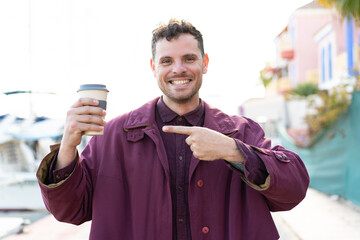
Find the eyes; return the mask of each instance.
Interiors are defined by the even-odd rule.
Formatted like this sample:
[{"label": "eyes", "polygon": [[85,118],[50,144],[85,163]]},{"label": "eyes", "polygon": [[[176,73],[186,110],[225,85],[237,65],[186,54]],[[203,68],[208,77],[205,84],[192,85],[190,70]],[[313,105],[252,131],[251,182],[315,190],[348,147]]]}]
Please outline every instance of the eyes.
[{"label": "eyes", "polygon": [[167,59],[161,59],[160,62],[161,65],[170,65],[172,62],[173,61],[169,58],[165,58]]},{"label": "eyes", "polygon": [[[197,62],[195,61],[199,58],[195,55],[187,55],[182,58],[182,60],[183,62],[188,63],[192,63]],[[161,58],[159,62],[161,66],[162,65],[167,66],[167,65],[171,65],[174,61],[174,59],[170,57],[163,57],[165,58]]]},{"label": "eyes", "polygon": [[185,58],[185,62],[191,63],[196,61],[196,58],[192,56],[191,57],[187,57]]}]

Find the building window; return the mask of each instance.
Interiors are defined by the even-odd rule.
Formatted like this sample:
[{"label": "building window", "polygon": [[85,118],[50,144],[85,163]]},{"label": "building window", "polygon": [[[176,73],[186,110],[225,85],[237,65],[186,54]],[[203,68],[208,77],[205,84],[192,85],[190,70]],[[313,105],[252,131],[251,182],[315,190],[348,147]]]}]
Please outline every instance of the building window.
[{"label": "building window", "polygon": [[328,50],[328,72],[329,80],[332,80],[332,45],[333,44],[329,43]]},{"label": "building window", "polygon": [[325,50],[326,49],[322,48],[321,53],[321,82],[324,83],[325,83]]},{"label": "building window", "polygon": [[295,38],[296,40],[295,35],[295,27],[293,25],[289,26],[290,30],[289,29],[291,42],[291,47],[294,48],[295,44]]},{"label": "building window", "polygon": [[291,78],[292,86],[296,86],[296,71],[295,64],[293,61],[290,66],[291,68],[291,76],[290,76]]}]

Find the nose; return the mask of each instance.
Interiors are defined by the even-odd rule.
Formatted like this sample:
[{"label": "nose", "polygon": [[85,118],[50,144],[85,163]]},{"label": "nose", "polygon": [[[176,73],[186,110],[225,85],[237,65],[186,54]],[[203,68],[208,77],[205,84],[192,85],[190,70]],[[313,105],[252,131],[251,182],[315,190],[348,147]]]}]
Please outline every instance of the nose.
[{"label": "nose", "polygon": [[173,70],[172,70],[174,74],[178,74],[185,73],[187,69],[186,68],[182,62],[176,62],[173,66]]}]

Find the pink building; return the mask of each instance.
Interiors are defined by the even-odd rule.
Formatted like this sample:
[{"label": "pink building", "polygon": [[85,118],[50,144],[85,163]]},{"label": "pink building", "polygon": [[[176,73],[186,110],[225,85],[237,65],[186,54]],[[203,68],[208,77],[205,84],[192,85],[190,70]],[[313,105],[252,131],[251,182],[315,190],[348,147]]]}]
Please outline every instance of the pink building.
[{"label": "pink building", "polygon": [[254,119],[267,119],[263,122],[276,122],[280,121],[289,129],[301,130],[307,128],[304,118],[309,109],[306,101],[300,100],[285,101],[282,94],[296,87],[299,83],[312,82],[318,85],[320,89],[329,89],[345,80],[349,80],[349,69],[360,70],[360,32],[359,27],[353,21],[348,24],[335,10],[326,8],[314,1],[297,9],[290,17],[287,26],[275,37],[276,57],[274,63],[269,64],[265,69],[265,78],[272,78],[271,82],[266,88],[266,94],[264,98],[260,99],[250,99],[242,104],[243,114]]},{"label": "pink building", "polygon": [[277,71],[281,71],[281,74],[277,74],[274,83],[279,86],[276,86],[277,92],[282,92],[287,91],[299,84],[308,81],[312,81],[316,82],[318,77],[318,45],[316,41],[314,41],[314,35],[327,23],[331,20],[333,16],[332,11],[319,5],[316,0],[298,9],[292,14],[286,27],[275,39],[276,50],[277,56],[275,64]]},{"label": "pink building", "polygon": [[354,75],[354,69],[358,71],[360,66],[359,61],[360,30],[359,26],[356,26],[352,20],[342,19],[334,12],[331,20],[322,27],[318,31],[313,37],[318,47],[317,49],[318,61],[317,65],[319,74],[318,83],[320,89],[329,89],[339,84],[351,82],[351,76]]},{"label": "pink building", "polygon": [[275,39],[277,57],[273,68],[276,72],[274,80],[270,87],[266,90],[269,92],[283,93],[297,86],[298,84],[311,81],[315,83],[322,89],[328,89],[338,84],[351,73],[351,69],[359,69],[359,53],[360,33],[359,26],[355,25],[353,19],[349,22],[341,17],[335,10],[325,8],[317,3],[317,1],[314,1],[296,10],[291,16],[287,25],[284,29]]}]

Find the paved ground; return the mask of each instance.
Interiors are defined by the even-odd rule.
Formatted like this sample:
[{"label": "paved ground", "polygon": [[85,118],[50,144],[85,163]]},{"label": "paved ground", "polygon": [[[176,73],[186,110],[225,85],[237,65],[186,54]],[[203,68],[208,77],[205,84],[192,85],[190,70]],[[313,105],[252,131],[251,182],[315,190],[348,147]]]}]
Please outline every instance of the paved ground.
[{"label": "paved ground", "polygon": [[313,189],[309,189],[306,198],[296,207],[292,210],[287,212],[272,213],[277,224],[282,240],[356,240],[360,239],[360,208],[350,203],[332,196],[326,195]]},{"label": "paved ground", "polygon": [[[281,236],[279,240],[355,240],[360,239],[360,208],[340,199],[328,196],[313,189],[309,189],[306,197],[302,203],[292,210],[288,212],[284,212],[272,213]],[[86,223],[80,226],[75,226],[68,224],[57,222],[52,216],[48,216],[26,227],[24,233],[14,235],[4,238],[4,240],[27,240],[31,239],[42,240],[84,240],[88,239],[89,233],[90,223]]]},{"label": "paved ground", "polygon": [[83,224],[79,226],[75,226],[70,224],[62,223],[58,222],[52,215],[49,215],[24,228],[24,233],[12,235],[3,239],[4,240],[88,240],[89,236],[90,223],[88,222]]}]

